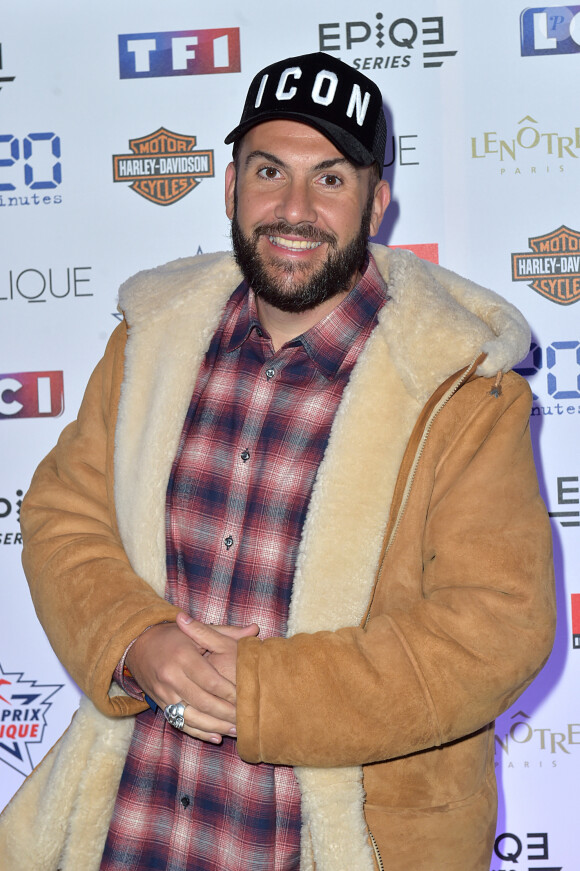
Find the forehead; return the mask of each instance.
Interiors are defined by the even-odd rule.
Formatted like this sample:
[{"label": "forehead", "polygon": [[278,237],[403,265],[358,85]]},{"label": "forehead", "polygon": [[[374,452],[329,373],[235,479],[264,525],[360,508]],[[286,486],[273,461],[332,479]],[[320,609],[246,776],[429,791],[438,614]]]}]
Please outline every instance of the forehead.
[{"label": "forehead", "polygon": [[279,157],[286,162],[296,160],[303,161],[311,158],[311,163],[318,163],[323,160],[345,159],[345,157],[330,140],[315,128],[303,123],[286,119],[262,122],[254,126],[244,135],[240,143],[239,156],[242,160],[255,151],[263,151]]}]

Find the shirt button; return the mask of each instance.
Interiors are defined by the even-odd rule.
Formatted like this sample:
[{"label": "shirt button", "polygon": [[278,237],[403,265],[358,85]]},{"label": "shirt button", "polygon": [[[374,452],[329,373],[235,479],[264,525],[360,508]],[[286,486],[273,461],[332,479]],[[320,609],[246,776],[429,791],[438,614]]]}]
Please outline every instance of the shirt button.
[{"label": "shirt button", "polygon": [[263,332],[261,328],[257,327],[256,330],[256,334],[257,332],[258,337],[263,337]]},{"label": "shirt button", "polygon": [[226,547],[226,549],[230,549],[234,542],[233,536],[229,535],[224,539],[224,543]]},{"label": "shirt button", "polygon": [[180,802],[184,808],[187,808],[190,804],[190,798],[186,795],[185,795],[181,797]]},{"label": "shirt button", "polygon": [[275,369],[270,367],[266,371],[266,378],[269,380],[274,377],[275,373]]},{"label": "shirt button", "polygon": [[244,449],[241,454],[240,456],[244,463],[250,458],[250,454],[248,450]]}]

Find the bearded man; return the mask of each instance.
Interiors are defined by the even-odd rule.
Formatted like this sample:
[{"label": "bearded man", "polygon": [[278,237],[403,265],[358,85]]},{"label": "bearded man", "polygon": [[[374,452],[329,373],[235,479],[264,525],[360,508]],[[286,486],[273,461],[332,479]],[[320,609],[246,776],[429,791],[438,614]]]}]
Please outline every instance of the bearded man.
[{"label": "bearded man", "polygon": [[370,245],[388,205],[390,188],[382,178],[386,131],[381,95],[375,83],[330,55],[314,54],[282,60],[259,72],[250,87],[240,123],[225,140],[235,146],[226,174],[226,211],[232,222],[233,252],[179,260],[129,279],[119,294],[124,316],[90,382],[78,417],[40,466],[22,508],[25,567],[37,611],[57,654],[85,694],[71,727],[6,810],[0,843],[7,868],[96,869],[371,871],[488,871],[493,843],[496,805],[492,724],[536,675],[549,654],[555,624],[549,524],[538,490],[528,432],[530,389],[509,369],[528,352],[529,334],[521,314],[498,296],[410,254]]}]

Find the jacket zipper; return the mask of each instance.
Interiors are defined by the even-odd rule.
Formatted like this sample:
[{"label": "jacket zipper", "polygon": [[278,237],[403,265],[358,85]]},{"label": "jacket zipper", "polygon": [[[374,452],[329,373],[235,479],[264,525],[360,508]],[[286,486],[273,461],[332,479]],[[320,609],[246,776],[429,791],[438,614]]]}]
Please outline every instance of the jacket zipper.
[{"label": "jacket zipper", "polygon": [[[380,573],[388,552],[393,542],[403,517],[416,473],[417,468],[434,421],[440,412],[456,392],[471,375],[475,364],[479,360],[479,354],[465,370],[439,401],[434,408],[424,428],[407,480],[397,517],[377,571],[377,578]],[[385,871],[381,855],[375,837],[367,825],[368,831],[379,871]],[[372,600],[368,608],[364,628],[366,628],[370,615],[372,604]]]},{"label": "jacket zipper", "polygon": [[[404,514],[416,473],[417,468],[434,421],[446,404],[463,384],[471,375],[475,364],[481,355],[477,355],[457,380],[437,403],[425,425],[421,439],[417,448],[411,469],[408,476],[397,517],[377,571],[377,577],[379,576],[385,560],[394,540]],[[367,626],[371,611],[372,603],[371,599],[363,628]]]},{"label": "jacket zipper", "polygon": [[[393,542],[403,517],[421,456],[434,421],[440,412],[456,392],[471,375],[473,368],[479,358],[479,354],[465,370],[439,401],[434,408],[425,426],[421,439],[417,448],[411,469],[409,473],[397,517],[387,544],[377,572],[377,578],[380,573],[388,552]],[[385,871],[384,866],[376,840],[371,830],[367,827],[379,871]],[[370,615],[372,600],[368,608],[364,627],[366,628]]]},{"label": "jacket zipper", "polygon": [[384,865],[379,851],[377,843],[372,833],[369,828],[369,834],[375,857],[379,871],[385,871]]}]

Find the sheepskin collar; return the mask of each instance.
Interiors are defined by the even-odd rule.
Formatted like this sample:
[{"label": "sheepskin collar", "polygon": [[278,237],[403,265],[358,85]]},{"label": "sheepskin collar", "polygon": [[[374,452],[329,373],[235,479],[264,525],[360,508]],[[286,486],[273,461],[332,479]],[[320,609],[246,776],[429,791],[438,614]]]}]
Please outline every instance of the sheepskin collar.
[{"label": "sheepskin collar", "polygon": [[[391,301],[381,314],[379,326],[391,348],[400,375],[410,393],[419,399],[426,399],[443,380],[468,362],[478,350],[486,353],[488,357],[477,373],[488,378],[500,370],[507,371],[528,353],[530,337],[528,325],[519,311],[499,295],[439,266],[419,259],[410,252],[372,244],[370,249],[388,286]],[[139,329],[162,312],[166,316],[220,313],[230,295],[243,278],[230,252],[177,259],[159,268],[138,273],[122,285],[119,296],[119,308],[124,312],[130,326]]]}]

